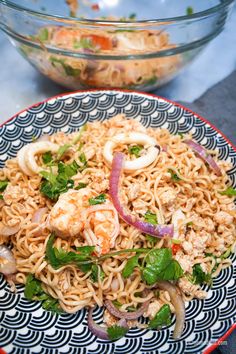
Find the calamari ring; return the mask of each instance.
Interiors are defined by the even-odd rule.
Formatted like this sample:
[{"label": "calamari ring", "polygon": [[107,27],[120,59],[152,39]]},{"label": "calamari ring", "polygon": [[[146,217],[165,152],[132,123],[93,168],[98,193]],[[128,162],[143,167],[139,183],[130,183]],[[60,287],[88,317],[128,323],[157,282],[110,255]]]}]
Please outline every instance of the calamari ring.
[{"label": "calamari ring", "polygon": [[123,143],[129,144],[134,143],[143,145],[147,152],[145,155],[141,156],[134,160],[130,161],[125,161],[123,168],[126,171],[134,171],[145,167],[151,164],[155,160],[159,153],[160,149],[155,139],[151,137],[146,134],[138,132],[130,132],[128,133],[122,133],[115,136],[105,144],[103,151],[103,155],[107,163],[112,164],[113,156],[113,151],[116,145]]}]

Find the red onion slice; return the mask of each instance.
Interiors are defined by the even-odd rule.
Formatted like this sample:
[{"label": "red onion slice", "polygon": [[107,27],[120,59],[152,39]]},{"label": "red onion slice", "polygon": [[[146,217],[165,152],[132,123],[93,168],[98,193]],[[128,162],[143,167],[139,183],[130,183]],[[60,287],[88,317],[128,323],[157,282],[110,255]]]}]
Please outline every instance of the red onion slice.
[{"label": "red onion slice", "polygon": [[127,223],[133,226],[138,229],[142,232],[153,236],[161,238],[165,236],[173,237],[174,228],[172,224],[168,225],[153,225],[135,218],[135,216],[126,214],[119,200],[119,181],[122,169],[122,166],[124,158],[124,154],[120,152],[115,152],[112,163],[112,167],[109,184],[110,188],[110,195],[114,206],[122,219]]},{"label": "red onion slice", "polygon": [[142,316],[143,314],[147,309],[150,302],[150,300],[147,301],[143,303],[141,307],[137,311],[131,312],[127,312],[121,311],[115,307],[115,305],[109,300],[105,300],[104,304],[107,309],[110,313],[111,314],[116,317],[122,319],[122,318],[126,320],[135,320]]},{"label": "red onion slice", "polygon": [[0,223],[0,235],[5,236],[9,236],[13,235],[19,231],[20,227],[20,223],[15,225],[16,226],[7,226],[2,223]]},{"label": "red onion slice", "polygon": [[48,209],[47,207],[43,207],[45,208],[40,208],[34,212],[33,216],[32,214],[32,219],[30,220],[34,223],[38,223],[38,225],[41,221],[44,215],[47,213]]},{"label": "red onion slice", "polygon": [[176,339],[180,338],[182,334],[184,328],[185,318],[185,307],[184,302],[176,287],[174,285],[167,281],[159,281],[156,286],[162,290],[163,290],[168,292],[170,296],[171,302],[173,305],[175,309],[176,317],[176,322],[173,334],[173,338]]},{"label": "red onion slice", "polygon": [[[88,327],[92,333],[96,336],[101,339],[108,340],[110,340],[107,331],[107,327],[103,327],[95,323],[92,316],[94,308],[90,308],[88,314]],[[118,326],[123,327],[127,329],[129,328],[125,319],[123,317],[117,324]]]},{"label": "red onion slice", "polygon": [[16,266],[16,262],[14,257],[12,253],[5,245],[1,245],[0,248],[0,273],[3,273],[4,275],[8,275],[16,273],[17,269]]},{"label": "red onion slice", "polygon": [[183,142],[185,143],[202,159],[209,164],[209,165],[216,174],[217,176],[221,176],[222,174],[222,173],[219,167],[212,157],[212,156],[208,154],[204,147],[192,140],[188,139]]}]

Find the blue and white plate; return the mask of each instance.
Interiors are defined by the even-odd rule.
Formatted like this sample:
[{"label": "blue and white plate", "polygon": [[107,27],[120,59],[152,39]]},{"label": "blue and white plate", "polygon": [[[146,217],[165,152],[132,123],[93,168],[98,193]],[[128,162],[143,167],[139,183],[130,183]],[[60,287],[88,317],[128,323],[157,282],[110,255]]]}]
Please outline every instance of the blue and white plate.
[{"label": "blue and white plate", "polygon": [[[186,304],[186,319],[185,328],[181,339],[173,341],[172,336],[175,318],[170,326],[159,331],[153,331],[137,329],[131,329],[125,337],[116,342],[111,342],[98,339],[90,332],[87,326],[87,315],[85,310],[72,314],[55,315],[42,309],[39,302],[32,302],[25,300],[23,293],[25,289],[21,286],[17,286],[18,290],[17,294],[11,293],[9,287],[0,275],[0,346],[7,353],[27,354],[31,353],[50,354],[148,354],[165,353],[169,354],[194,353],[209,353],[211,349],[206,350],[229,330],[236,321],[236,255],[232,257],[234,266],[224,269],[213,283],[206,300],[194,300]],[[209,149],[218,149],[220,159],[230,159],[234,167],[229,172],[229,176],[235,188],[236,185],[236,150],[219,131],[202,118],[185,108],[161,98],[141,93],[118,91],[87,91],[63,95],[38,104],[20,113],[4,124],[0,129],[0,166],[2,167],[7,159],[16,156],[17,152],[23,145],[32,141],[32,137],[38,137],[44,133],[52,134],[61,130],[67,133],[71,133],[87,122],[102,121],[114,116],[119,113],[124,113],[129,119],[141,119],[142,124],[146,127],[164,127],[174,134],[178,132],[185,133],[191,131],[194,139]],[[102,321],[102,310],[97,309],[94,313],[94,318],[98,323]]]}]

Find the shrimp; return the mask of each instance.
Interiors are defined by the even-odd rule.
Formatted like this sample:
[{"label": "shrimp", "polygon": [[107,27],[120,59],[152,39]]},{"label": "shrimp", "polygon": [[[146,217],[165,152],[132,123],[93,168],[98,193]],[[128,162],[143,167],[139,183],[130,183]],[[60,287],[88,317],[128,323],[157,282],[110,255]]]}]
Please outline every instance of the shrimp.
[{"label": "shrimp", "polygon": [[112,203],[108,200],[105,204],[92,206],[86,210],[86,222],[84,230],[83,235],[88,244],[95,247],[95,251],[97,255],[105,254],[109,252],[111,248],[113,248],[115,244],[115,240],[119,233],[119,223],[118,214]]},{"label": "shrimp", "polygon": [[94,196],[95,193],[89,188],[85,188],[78,190],[70,190],[60,196],[58,201],[53,207],[50,213],[48,218],[49,228],[53,231],[59,236],[63,238],[78,236],[84,226],[84,222],[81,218],[81,213],[85,208],[89,206],[88,199]]},{"label": "shrimp", "polygon": [[119,225],[118,214],[112,203],[108,199],[104,204],[89,206],[89,199],[95,196],[96,192],[89,188],[84,188],[79,190],[70,190],[59,197],[59,199],[50,212],[48,220],[49,228],[59,236],[63,238],[75,237],[81,235],[83,236],[88,245],[95,246],[95,251],[98,255],[107,253],[115,244],[115,240],[119,233]]}]

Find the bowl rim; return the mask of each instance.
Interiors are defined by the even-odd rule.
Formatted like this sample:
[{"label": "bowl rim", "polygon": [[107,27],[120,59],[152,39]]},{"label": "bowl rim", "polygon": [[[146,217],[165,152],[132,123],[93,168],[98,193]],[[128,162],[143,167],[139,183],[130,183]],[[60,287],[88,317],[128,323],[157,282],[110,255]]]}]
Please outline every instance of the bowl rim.
[{"label": "bowl rim", "polygon": [[206,118],[187,107],[178,102],[165,97],[154,93],[141,91],[133,90],[118,88],[93,88],[89,89],[82,89],[71,91],[65,91],[61,93],[48,97],[42,100],[32,104],[24,108],[13,115],[0,124],[0,129],[15,118],[16,118],[21,114],[41,104],[49,102],[51,100],[57,100],[64,96],[68,96],[79,94],[88,93],[88,94],[96,92],[105,92],[129,94],[134,94],[146,96],[150,98],[157,99],[161,99],[172,104],[173,105],[178,107],[191,113],[197,117],[206,124],[213,128],[216,132],[220,134],[231,148],[236,152],[236,145],[218,128],[210,121]]},{"label": "bowl rim", "polygon": [[115,21],[100,19],[102,20],[96,20],[89,18],[80,18],[82,17],[75,18],[70,16],[52,15],[50,13],[33,10],[24,6],[19,5],[14,2],[10,0],[0,0],[0,5],[3,5],[18,11],[26,12],[34,16],[51,20],[64,21],[68,23],[80,24],[109,25],[131,26],[136,27],[133,25],[138,24],[136,25],[158,24],[164,22],[171,22],[169,23],[196,20],[201,18],[206,17],[219,11],[234,3],[235,0],[222,0],[222,2],[205,10],[188,15],[183,15],[174,17],[166,18],[142,20],[130,21]]}]

